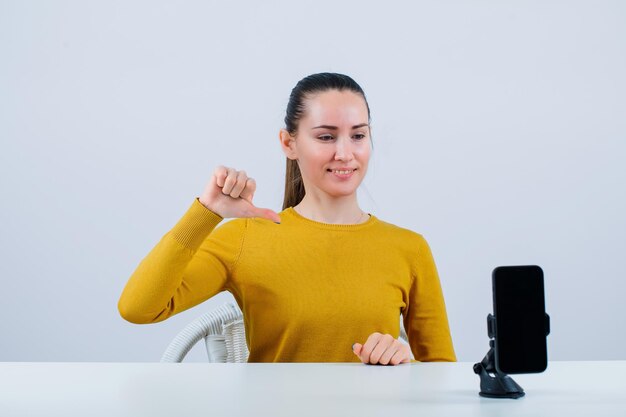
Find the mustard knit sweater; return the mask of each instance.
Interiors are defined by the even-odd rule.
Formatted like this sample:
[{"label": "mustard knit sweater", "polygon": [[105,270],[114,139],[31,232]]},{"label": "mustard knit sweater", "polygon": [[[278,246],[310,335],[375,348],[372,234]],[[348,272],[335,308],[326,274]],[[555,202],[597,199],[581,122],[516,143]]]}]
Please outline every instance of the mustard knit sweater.
[{"label": "mustard knit sweater", "polygon": [[353,342],[364,343],[373,331],[399,337],[401,313],[413,355],[417,361],[456,361],[444,301],[436,267],[428,244],[421,235],[382,221],[372,215],[365,223],[346,225],[321,223],[302,217],[291,207],[279,213],[282,224],[259,218],[233,219],[217,227],[223,218],[204,207],[196,198],[186,213],[141,262],[126,284],[118,304],[119,313],[128,321],[141,324],[158,322],[198,304],[224,290],[232,293],[243,312],[250,362],[359,362],[352,350]]}]

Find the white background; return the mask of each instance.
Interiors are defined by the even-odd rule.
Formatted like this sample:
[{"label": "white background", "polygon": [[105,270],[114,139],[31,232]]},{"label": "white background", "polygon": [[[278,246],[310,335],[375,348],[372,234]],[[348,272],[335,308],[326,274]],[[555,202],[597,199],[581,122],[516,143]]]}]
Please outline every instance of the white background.
[{"label": "white background", "polygon": [[[231,297],[226,293],[161,323],[141,326],[124,322],[116,306],[124,284],[142,258],[185,212],[219,163],[244,169],[258,181],[256,204],[281,209],[285,162],[277,140],[289,94],[296,82],[308,74],[325,71],[347,73],[363,86],[371,106],[374,152],[367,177],[359,192],[362,207],[382,219],[424,234],[431,245],[442,281],[457,355],[460,361],[479,361],[488,349],[485,318],[491,310],[491,270],[498,265],[539,264],[546,275],[546,307],[553,320],[548,352],[551,360],[625,359],[624,257],[626,153],[626,3],[621,1],[434,1],[430,2],[330,1],[285,2],[171,1],[0,1],[0,361],[158,361],[168,343],[185,324]],[[188,360],[204,360],[202,350],[195,348]]]}]

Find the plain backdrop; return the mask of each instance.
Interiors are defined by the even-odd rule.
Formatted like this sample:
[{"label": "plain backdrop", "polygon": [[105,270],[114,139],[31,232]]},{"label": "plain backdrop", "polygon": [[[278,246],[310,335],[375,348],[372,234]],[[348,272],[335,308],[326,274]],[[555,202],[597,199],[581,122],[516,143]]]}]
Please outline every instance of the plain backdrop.
[{"label": "plain backdrop", "polygon": [[[358,193],[362,207],[382,219],[423,234],[431,246],[439,270],[458,360],[479,361],[488,349],[485,316],[491,312],[491,271],[498,265],[538,264],[545,271],[546,307],[553,321],[548,343],[550,360],[592,360],[625,359],[626,325],[624,257],[626,224],[626,2],[620,1],[282,1],[0,1],[0,361],[158,361],[170,340],[191,320],[232,297],[227,292],[159,324],[133,325],[120,318],[116,303],[127,280],[141,260],[198,197],[216,164],[244,169],[257,180],[256,205],[281,210],[285,160],[277,142],[288,98],[297,81],[311,73],[327,71],[349,74],[364,88],[371,108],[374,151],[367,176]],[[196,346],[187,359],[201,362],[207,356]]]}]

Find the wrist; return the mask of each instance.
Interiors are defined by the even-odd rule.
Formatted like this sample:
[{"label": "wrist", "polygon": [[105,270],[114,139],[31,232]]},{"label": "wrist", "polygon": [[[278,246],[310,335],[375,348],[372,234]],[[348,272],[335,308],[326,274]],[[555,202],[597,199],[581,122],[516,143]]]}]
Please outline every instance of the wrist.
[{"label": "wrist", "polygon": [[223,218],[219,213],[212,208],[209,204],[204,201],[203,201],[202,197],[196,197],[196,199],[205,209],[210,211],[215,214]]}]

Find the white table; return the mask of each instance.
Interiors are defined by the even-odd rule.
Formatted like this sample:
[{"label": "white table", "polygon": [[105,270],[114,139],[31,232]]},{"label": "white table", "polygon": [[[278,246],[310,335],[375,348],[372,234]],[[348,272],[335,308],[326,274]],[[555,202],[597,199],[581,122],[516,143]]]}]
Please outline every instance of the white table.
[{"label": "white table", "polygon": [[195,416],[317,416],[365,417],[370,416],[548,416],[552,417],[569,416],[599,417],[606,416],[626,416],[626,361],[604,361],[600,362],[551,362],[544,374],[518,375],[513,377],[524,389],[527,395],[520,399],[487,399],[478,396],[480,378],[472,372],[473,363],[415,363],[391,367],[364,365],[356,363],[229,364],[189,363],[176,364],[150,363],[0,363],[0,416],[124,417]]}]

